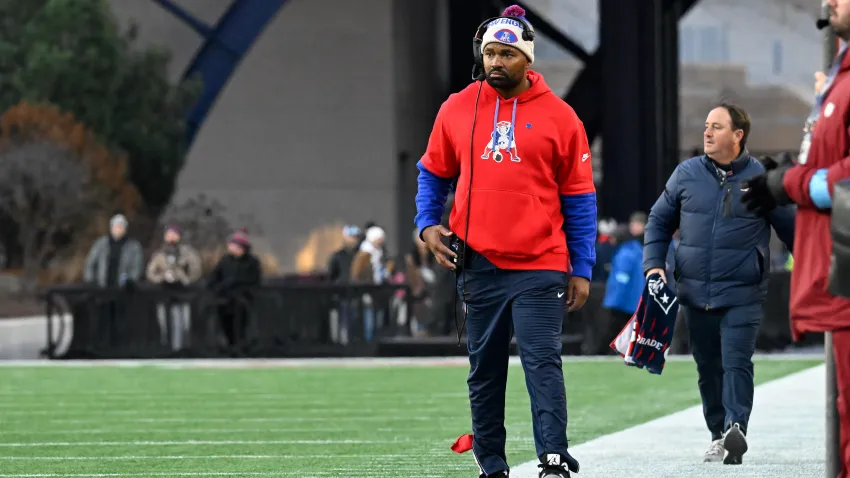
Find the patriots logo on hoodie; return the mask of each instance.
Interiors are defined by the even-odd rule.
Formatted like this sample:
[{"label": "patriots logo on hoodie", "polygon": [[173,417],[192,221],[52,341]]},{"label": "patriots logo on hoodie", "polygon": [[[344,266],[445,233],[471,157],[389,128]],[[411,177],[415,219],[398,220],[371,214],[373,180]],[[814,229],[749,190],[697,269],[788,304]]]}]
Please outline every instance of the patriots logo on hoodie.
[{"label": "patriots logo on hoodie", "polygon": [[504,154],[508,154],[511,161],[516,162],[520,162],[517,150],[516,142],[513,133],[513,124],[509,121],[499,121],[496,124],[490,140],[486,146],[484,152],[481,156],[481,159],[488,159],[492,155],[494,161],[498,163],[503,162]]}]

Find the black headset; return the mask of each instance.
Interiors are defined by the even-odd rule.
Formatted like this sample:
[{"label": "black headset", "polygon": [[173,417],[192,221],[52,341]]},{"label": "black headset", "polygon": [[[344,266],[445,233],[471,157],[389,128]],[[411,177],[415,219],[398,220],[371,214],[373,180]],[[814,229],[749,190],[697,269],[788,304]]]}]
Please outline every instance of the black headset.
[{"label": "black headset", "polygon": [[477,29],[473,41],[473,53],[474,63],[472,73],[472,79],[476,81],[483,81],[486,77],[483,62],[483,56],[481,50],[481,46],[483,42],[483,37],[487,30],[490,23],[496,20],[503,19],[511,19],[516,21],[522,25],[522,39],[525,41],[533,41],[535,37],[534,29],[528,21],[522,18],[513,16],[502,16],[490,18],[481,23]]}]

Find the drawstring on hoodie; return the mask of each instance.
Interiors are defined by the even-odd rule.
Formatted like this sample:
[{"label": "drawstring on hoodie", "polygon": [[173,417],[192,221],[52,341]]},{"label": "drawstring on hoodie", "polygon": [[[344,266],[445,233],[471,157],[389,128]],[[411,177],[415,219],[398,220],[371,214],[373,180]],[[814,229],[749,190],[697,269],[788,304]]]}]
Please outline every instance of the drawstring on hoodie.
[{"label": "drawstring on hoodie", "polygon": [[[511,124],[508,148],[510,149],[515,142],[516,118],[517,106],[518,98],[514,98],[511,119]],[[501,98],[497,95],[493,121],[493,129],[491,135],[491,139],[495,148],[498,135],[497,127],[500,108]]]}]

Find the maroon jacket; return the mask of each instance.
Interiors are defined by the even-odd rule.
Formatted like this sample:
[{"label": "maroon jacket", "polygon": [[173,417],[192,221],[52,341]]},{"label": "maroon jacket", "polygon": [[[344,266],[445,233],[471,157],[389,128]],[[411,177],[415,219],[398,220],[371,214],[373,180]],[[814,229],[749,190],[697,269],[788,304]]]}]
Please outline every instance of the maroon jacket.
[{"label": "maroon jacket", "polygon": [[810,195],[809,184],[816,171],[824,168],[830,196],[837,181],[850,177],[850,52],[844,58],[837,76],[823,101],[819,118],[814,127],[812,141],[805,164],[798,164],[787,171],[784,177],[784,188],[790,197],[798,206],[793,256],[794,262],[791,284],[790,310],[792,334],[796,341],[802,333],[821,332],[850,327],[850,300],[834,296],[827,291],[828,273],[831,260],[832,243],[830,233],[830,210],[817,209]]}]

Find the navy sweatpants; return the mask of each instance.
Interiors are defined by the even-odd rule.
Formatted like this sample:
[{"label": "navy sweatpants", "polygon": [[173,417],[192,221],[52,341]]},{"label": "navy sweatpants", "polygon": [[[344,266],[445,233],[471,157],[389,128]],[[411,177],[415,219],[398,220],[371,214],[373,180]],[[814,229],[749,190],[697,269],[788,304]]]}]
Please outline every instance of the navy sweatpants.
[{"label": "navy sweatpants", "polygon": [[760,323],[763,315],[761,304],[706,311],[688,307],[683,310],[689,331],[691,350],[698,369],[698,385],[702,401],[705,420],[713,441],[719,439],[724,431],[733,423],[738,423],[745,434],[753,405],[754,391],[754,374],[752,358]]},{"label": "navy sweatpants", "polygon": [[470,367],[468,382],[474,439],[473,452],[480,468],[487,474],[509,469],[505,454],[506,431],[504,425],[505,396],[511,335],[513,329],[526,379],[531,405],[532,424],[537,456],[550,453],[567,454],[567,421],[566,400],[561,357],[561,337],[564,315],[566,274],[558,271],[518,271],[498,269],[482,255],[472,252],[466,269],[458,282],[459,294],[465,282],[467,317],[467,332]]}]

